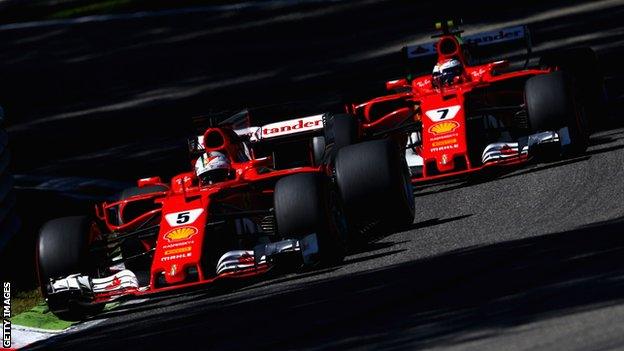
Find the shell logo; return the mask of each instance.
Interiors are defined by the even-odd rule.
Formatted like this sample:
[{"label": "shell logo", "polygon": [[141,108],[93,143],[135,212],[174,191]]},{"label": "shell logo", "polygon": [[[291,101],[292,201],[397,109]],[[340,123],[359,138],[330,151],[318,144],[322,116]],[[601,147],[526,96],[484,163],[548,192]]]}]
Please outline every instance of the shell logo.
[{"label": "shell logo", "polygon": [[445,121],[434,124],[427,130],[431,133],[435,135],[443,134],[455,131],[459,126],[459,123],[454,121]]},{"label": "shell logo", "polygon": [[173,229],[166,233],[164,236],[165,239],[170,242],[174,241],[187,240],[199,232],[195,227],[187,226]]}]

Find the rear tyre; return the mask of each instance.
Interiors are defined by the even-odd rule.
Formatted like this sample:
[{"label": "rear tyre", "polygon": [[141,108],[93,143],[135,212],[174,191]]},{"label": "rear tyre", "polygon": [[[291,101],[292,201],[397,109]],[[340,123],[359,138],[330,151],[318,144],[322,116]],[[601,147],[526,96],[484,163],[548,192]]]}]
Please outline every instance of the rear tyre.
[{"label": "rear tyre", "polygon": [[412,224],[414,219],[415,204],[410,175],[404,158],[402,158],[397,146],[391,141],[387,139],[364,142],[346,147],[338,151],[335,164],[336,181],[350,225],[356,227],[360,227],[371,221],[379,221],[383,229],[389,230],[400,229]]},{"label": "rear tyre", "polygon": [[319,260],[324,263],[334,264],[343,260],[345,253],[345,244],[338,226],[334,221],[320,175],[311,173],[301,173],[282,178],[276,184],[274,194],[274,203],[275,215],[278,233],[282,237],[293,237],[300,238],[316,232],[319,248]]},{"label": "rear tyre", "polygon": [[587,125],[583,105],[575,100],[574,88],[568,75],[560,70],[549,74],[540,75],[529,78],[525,85],[525,100],[531,132],[550,131],[556,131],[564,127],[568,127],[570,143],[564,150],[564,154],[576,154],[584,152],[588,145],[588,138]]},{"label": "rear tyre", "polygon": [[80,216],[55,219],[45,223],[40,231],[37,244],[37,259],[39,279],[43,295],[48,298],[48,304],[50,311],[60,318],[66,320],[83,320],[86,316],[98,313],[103,309],[104,305],[81,305],[64,294],[47,296],[47,289],[50,279],[62,278],[72,274],[91,274],[94,269],[88,250],[90,222],[87,217]]},{"label": "rear tyre", "polygon": [[312,147],[314,160],[314,164],[315,166],[319,166],[323,161],[325,153],[325,149],[326,145],[324,136],[317,136],[312,138]]},{"label": "rear tyre", "polygon": [[329,144],[333,145],[334,150],[336,151],[342,148],[356,143],[358,138],[358,127],[356,119],[352,116],[347,114],[331,114],[326,117],[325,121],[324,132],[325,141],[329,146]]}]

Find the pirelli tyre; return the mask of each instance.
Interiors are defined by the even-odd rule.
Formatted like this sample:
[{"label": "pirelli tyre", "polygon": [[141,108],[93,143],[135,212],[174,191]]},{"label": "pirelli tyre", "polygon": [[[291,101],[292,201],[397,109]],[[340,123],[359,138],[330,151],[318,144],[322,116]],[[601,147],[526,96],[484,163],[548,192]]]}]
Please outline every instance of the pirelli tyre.
[{"label": "pirelli tyre", "polygon": [[415,204],[412,185],[407,165],[396,144],[388,139],[381,139],[347,146],[339,150],[335,160],[335,173],[336,181],[346,214],[352,228],[361,226],[372,221],[378,221],[386,230],[400,229],[412,224],[414,219]]},{"label": "pirelli tyre", "polygon": [[343,260],[345,253],[345,240],[340,228],[340,218],[332,211],[333,207],[329,200],[330,196],[326,189],[321,175],[312,173],[301,173],[282,178],[276,184],[274,191],[274,209],[278,234],[284,238],[301,238],[310,234],[316,234],[319,248],[319,261],[328,264],[338,263]]},{"label": "pirelli tyre", "polygon": [[579,47],[560,50],[543,55],[540,60],[541,67],[556,67],[561,70],[567,72],[574,80],[578,98],[583,104],[586,110],[587,118],[591,124],[598,124],[605,119],[607,112],[606,106],[607,102],[607,98],[603,75],[597,55],[590,47]]},{"label": "pirelli tyre", "polygon": [[44,224],[39,233],[37,244],[36,256],[39,280],[43,296],[46,297],[50,311],[60,318],[66,320],[81,320],[87,316],[100,312],[104,306],[82,304],[78,302],[79,297],[61,294],[48,295],[48,289],[51,279],[62,278],[72,274],[94,274],[94,264],[88,252],[90,222],[88,218],[83,216],[74,216],[55,219]]},{"label": "pirelli tyre", "polygon": [[569,138],[569,144],[565,146],[563,152],[567,155],[572,155],[584,152],[588,145],[589,136],[585,114],[582,102],[576,100],[575,89],[569,75],[561,70],[550,73],[532,77],[527,80],[525,86],[525,101],[530,128],[532,132],[549,131],[557,131],[563,127],[568,127],[568,136],[560,135],[561,139]]}]

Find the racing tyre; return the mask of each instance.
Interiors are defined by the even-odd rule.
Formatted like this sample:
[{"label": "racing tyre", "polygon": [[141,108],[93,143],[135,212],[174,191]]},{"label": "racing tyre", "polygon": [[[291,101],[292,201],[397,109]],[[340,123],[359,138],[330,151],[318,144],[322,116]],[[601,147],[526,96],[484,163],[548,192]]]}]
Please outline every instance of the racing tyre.
[{"label": "racing tyre", "polygon": [[47,289],[50,279],[59,278],[78,273],[89,274],[93,271],[88,249],[88,238],[90,222],[87,217],[79,216],[55,219],[45,223],[40,231],[37,244],[37,263],[39,279],[43,296],[47,298],[50,311],[60,318],[66,320],[80,320],[89,315],[96,314],[103,309],[104,305],[89,305],[81,304],[71,299],[65,294],[47,296]]},{"label": "racing tyre", "polygon": [[573,85],[568,75],[562,71],[557,71],[549,74],[539,75],[529,78],[525,85],[525,101],[530,128],[533,132],[546,131],[555,131],[567,126],[570,142],[564,150],[564,154],[576,154],[584,152],[588,145],[589,136],[587,130],[587,125],[583,105],[576,102]]},{"label": "racing tyre", "polygon": [[274,203],[275,215],[278,233],[283,237],[296,237],[300,238],[316,232],[319,248],[319,258],[321,262],[332,264],[342,261],[345,254],[345,241],[337,223],[340,219],[334,217],[327,200],[327,195],[320,175],[311,173],[301,173],[282,178],[276,184],[274,192]]},{"label": "racing tyre", "polygon": [[326,145],[324,136],[317,136],[312,138],[312,147],[314,160],[314,164],[315,166],[319,166],[323,161],[323,160],[325,153],[325,149]]},{"label": "racing tyre", "polygon": [[358,133],[358,128],[356,119],[352,116],[347,114],[331,114],[326,117],[325,121],[324,132],[325,142],[332,145],[335,151],[347,146],[357,143]]},{"label": "racing tyre", "polygon": [[567,49],[555,52],[544,55],[540,60],[540,65],[544,67],[557,67],[571,75],[574,79],[578,97],[583,103],[585,107],[587,118],[592,122],[599,122],[607,112],[605,107],[607,102],[606,91],[604,83],[604,79],[596,53],[589,47]]},{"label": "racing tyre", "polygon": [[383,228],[388,230],[401,229],[413,223],[414,217],[415,205],[411,180],[405,159],[401,155],[395,143],[388,139],[384,139],[360,143],[346,147],[338,151],[335,163],[335,170],[336,180],[348,220],[353,227],[360,227],[370,221],[379,221]]}]

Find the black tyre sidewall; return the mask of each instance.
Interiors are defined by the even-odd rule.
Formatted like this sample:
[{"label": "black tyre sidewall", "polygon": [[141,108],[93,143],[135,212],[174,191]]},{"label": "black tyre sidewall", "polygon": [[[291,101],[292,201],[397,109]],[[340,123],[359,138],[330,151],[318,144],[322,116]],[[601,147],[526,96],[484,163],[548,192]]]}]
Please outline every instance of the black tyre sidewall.
[{"label": "black tyre sidewall", "polygon": [[579,100],[581,100],[586,110],[587,117],[590,121],[599,122],[604,116],[606,112],[606,96],[604,82],[604,77],[596,54],[590,47],[581,47],[579,48],[572,48],[548,54],[541,58],[540,62],[541,66],[548,67],[557,67],[561,70],[566,72],[574,78],[575,86]]},{"label": "black tyre sidewall", "polygon": [[52,220],[44,224],[40,231],[37,246],[37,256],[38,262],[40,283],[44,286],[50,278],[57,278],[77,273],[88,273],[88,231],[90,223],[89,219],[85,216],[76,216],[72,217],[66,217]]},{"label": "black tyre sidewall", "polygon": [[336,151],[342,148],[356,143],[358,138],[358,126],[357,121],[353,116],[346,114],[332,114],[325,117],[324,132],[325,142],[333,147],[334,151]]},{"label": "black tyre sidewall", "polygon": [[40,283],[43,296],[47,298],[49,309],[60,318],[66,320],[80,320],[89,315],[99,313],[103,308],[104,304],[92,305],[84,305],[68,299],[67,294],[47,296],[47,286],[50,279],[65,277],[72,274],[92,274],[94,270],[89,254],[89,227],[92,223],[87,216],[74,216],[55,219],[44,224],[38,236],[36,257]]},{"label": "black tyre sidewall", "polygon": [[405,161],[401,158],[396,144],[390,140],[385,139],[366,142],[349,146],[338,151],[335,164],[336,182],[349,220],[353,226],[359,226],[371,220],[379,220],[387,226],[404,226],[412,223],[414,218],[414,205],[411,182]]},{"label": "black tyre sidewall", "polygon": [[585,150],[588,143],[588,136],[584,108],[581,101],[577,101],[573,81],[567,73],[562,71],[556,71],[551,73],[532,77],[527,80],[525,86],[525,99],[530,128],[533,133],[544,131],[557,131],[561,128],[568,127],[571,144],[566,147],[565,154],[576,154]]},{"label": "black tyre sidewall", "polygon": [[276,183],[274,195],[274,207],[278,233],[285,238],[300,238],[313,233],[317,234],[320,260],[327,262],[333,262],[341,260],[344,256],[344,245],[335,227],[330,223],[333,219],[330,212],[330,207],[328,203],[326,187],[320,174],[312,173],[301,173],[282,178]]}]

